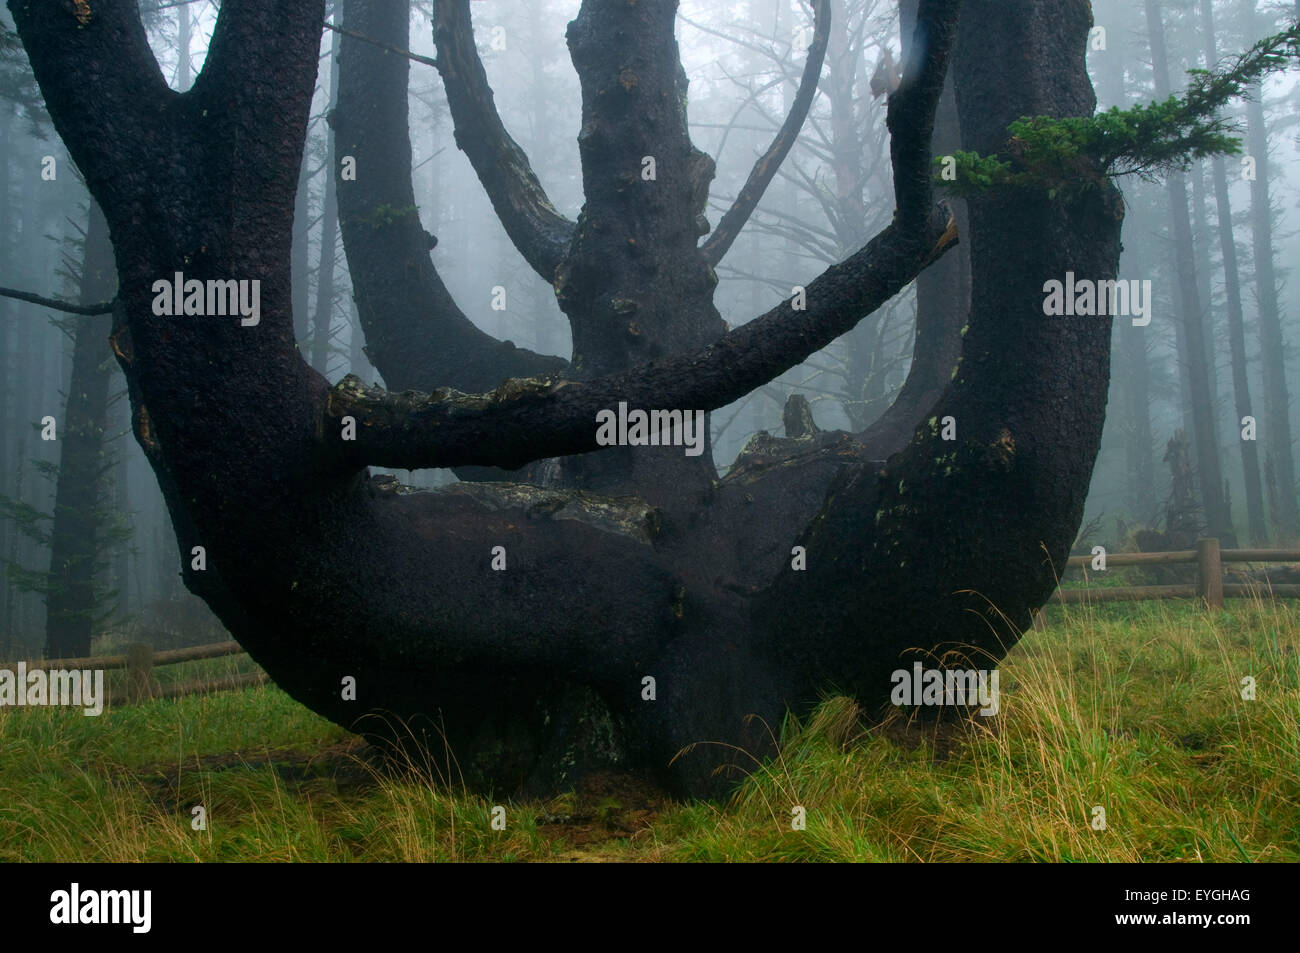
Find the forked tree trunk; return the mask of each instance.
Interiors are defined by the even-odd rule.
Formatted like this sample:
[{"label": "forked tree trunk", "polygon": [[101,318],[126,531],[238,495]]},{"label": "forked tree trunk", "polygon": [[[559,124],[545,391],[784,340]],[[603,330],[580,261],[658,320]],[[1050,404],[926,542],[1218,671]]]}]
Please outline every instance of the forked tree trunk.
[{"label": "forked tree trunk", "polygon": [[[626,400],[632,407],[712,410],[763,384],[840,335],[898,291],[951,242],[930,194],[930,135],[956,19],[953,0],[922,0],[917,19],[924,38],[888,108],[898,212],[884,233],[808,285],[805,311],[788,302],[725,334],[711,300],[715,275],[695,241],[712,166],[686,135],[684,81],[673,38],[674,0],[586,1],[568,36],[585,97],[580,145],[587,204],[577,224],[554,212],[475,81],[467,1],[441,0],[440,61],[459,135],[517,247],[555,289],[575,331],[571,366],[481,336],[444,297],[417,220],[389,202],[389,216],[361,196],[381,179],[385,156],[373,156],[339,192],[345,243],[375,363],[393,388],[467,380],[486,390],[511,373],[567,373],[567,381],[512,380],[485,396],[386,394],[348,379],[332,388],[295,351],[289,273],[294,198],[324,5],[226,0],[193,93],[179,97],[161,84],[133,3],[97,3],[87,24],[27,0],[10,1],[53,119],[111,223],[123,291],[113,340],[130,385],[136,434],[159,477],[186,561],[185,578],[286,692],[339,723],[383,735],[399,718],[445,730],[460,761],[505,790],[533,774],[547,742],[541,705],[562,682],[593,692],[614,716],[604,723],[619,748],[693,793],[720,790],[714,766],[770,751],[768,726],[838,686],[871,708],[884,704],[906,648],[960,641],[1000,656],[1050,592],[1078,525],[1100,437],[1108,381],[1110,322],[1044,318],[1042,284],[1072,271],[1101,280],[1115,276],[1122,205],[1109,187],[1067,202],[1034,195],[971,202],[972,312],[956,376],[928,416],[954,415],[958,440],[945,442],[927,417],[907,447],[884,463],[854,434],[815,434],[754,449],[721,482],[680,447],[627,448],[564,462],[570,479],[628,496],[502,484],[468,484],[414,493],[368,477],[365,465],[499,465],[596,450],[594,412]],[[955,68],[966,145],[996,152],[1009,121],[1023,114],[1088,115],[1094,106],[1082,56],[1091,14],[1085,1],[971,0]],[[261,321],[154,315],[152,283],[179,271],[198,279],[261,279]],[[363,282],[385,272],[375,242],[401,269],[393,310],[376,309]],[[373,112],[404,127],[405,111],[377,98]],[[195,572],[187,554],[204,545],[208,569]],[[807,570],[791,569],[793,545],[806,546]],[[340,150],[365,147],[339,123]],[[388,158],[409,184],[410,155]],[[507,744],[479,744],[491,727]],[[276,83],[257,80],[274,62]]]}]

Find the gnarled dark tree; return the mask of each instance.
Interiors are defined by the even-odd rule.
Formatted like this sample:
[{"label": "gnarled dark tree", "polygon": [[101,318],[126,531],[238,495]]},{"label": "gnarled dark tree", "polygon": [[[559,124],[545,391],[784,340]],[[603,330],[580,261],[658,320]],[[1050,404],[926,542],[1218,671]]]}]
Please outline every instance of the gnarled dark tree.
[{"label": "gnarled dark tree", "polygon": [[[356,158],[356,179],[338,182],[342,231],[372,358],[392,390],[348,378],[333,386],[305,364],[294,344],[289,282],[292,211],[323,17],[323,1],[224,0],[203,71],[186,94],[166,88],[131,0],[79,4],[9,0],[52,117],[109,222],[121,281],[112,342],[129,384],[136,435],[157,473],[184,553],[204,545],[208,569],[183,575],[281,687],[310,707],[349,727],[365,712],[434,719],[462,762],[502,788],[564,772],[556,747],[620,751],[693,791],[716,790],[715,764],[768,750],[770,726],[833,687],[880,706],[906,650],[956,646],[1001,657],[1050,591],[1077,527],[1101,433],[1109,370],[1110,318],[1065,322],[1042,315],[1042,283],[1066,273],[1114,277],[1122,209],[1109,185],[1072,196],[971,199],[972,310],[957,369],[936,405],[884,444],[841,432],[755,440],[721,481],[709,461],[676,447],[596,448],[596,412],[613,407],[714,409],[761,385],[847,331],[953,245],[956,226],[931,195],[930,141],[936,106],[952,58],[965,147],[996,154],[1019,115],[1089,115],[1095,105],[1084,67],[1087,0],[968,0],[958,28],[959,0],[921,0],[901,84],[887,105],[897,209],[887,229],[806,287],[806,310],[789,301],[731,331],[713,306],[714,263],[742,224],[789,139],[784,128],[716,239],[701,241],[712,164],[687,135],[685,78],[673,36],[676,0],[586,0],[567,33],[584,100],[579,142],[586,202],[576,222],[557,213],[499,119],[473,46],[467,0],[438,0],[434,38],[458,136],[516,246],[555,290],[575,338],[569,362],[529,353],[477,331],[441,285],[412,204],[405,126],[406,60],[351,33],[405,49],[406,0],[348,0],[335,124],[339,153]],[[178,271],[187,278],[261,280],[261,321],[153,315],[151,284]],[[520,467],[546,458],[529,483],[467,483],[416,493],[368,476],[367,465]],[[819,0],[815,58],[824,51],[827,2]],[[936,418],[955,416],[958,440],[942,441]],[[507,570],[490,569],[492,546],[506,548]],[[791,569],[793,546],[806,547],[807,570]],[[356,701],[341,696],[342,677],[356,678]],[[657,699],[642,700],[645,675],[656,678]],[[643,157],[655,156],[655,179],[642,178]]]}]

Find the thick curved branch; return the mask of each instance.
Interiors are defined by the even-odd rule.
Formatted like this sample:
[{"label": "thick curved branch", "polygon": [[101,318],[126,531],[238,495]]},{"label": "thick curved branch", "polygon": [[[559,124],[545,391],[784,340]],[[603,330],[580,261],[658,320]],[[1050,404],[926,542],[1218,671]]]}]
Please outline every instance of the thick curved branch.
[{"label": "thick curved branch", "polygon": [[[323,24],[325,20],[325,0],[288,4],[268,4],[259,0],[223,0],[219,7],[217,18],[202,69],[195,79],[194,88],[202,83],[217,89],[246,77],[251,63],[268,62],[267,57],[289,52],[286,44],[298,44],[306,35],[301,28],[306,23]],[[245,81],[237,87],[259,85]],[[264,94],[267,103],[274,98],[268,93]],[[319,47],[319,34],[314,34],[314,40]]]},{"label": "thick curved branch", "polygon": [[[860,433],[860,438],[875,449],[877,456],[887,457],[911,440],[917,423],[926,415],[949,383],[962,346],[961,328],[968,322],[970,306],[970,247],[963,248],[917,282],[916,323],[911,362],[904,383],[891,405]],[[958,119],[955,85],[950,71],[940,98],[930,150],[932,155],[952,154],[962,148],[960,123]],[[917,0],[908,0],[900,8],[905,37],[918,35],[906,27],[916,21]],[[965,200],[953,199],[953,206],[959,229],[968,235],[969,218]],[[904,47],[904,59],[908,59],[911,43]]]},{"label": "thick curved branch", "polygon": [[[491,394],[469,395],[446,389],[427,394],[412,392],[393,394],[349,376],[333,388],[319,431],[326,464],[352,469],[369,464],[408,469],[479,464],[515,469],[533,460],[596,450],[596,412],[626,402],[630,408],[674,408],[709,411],[725,405],[793,367],[840,336],[898,292],[928,264],[957,242],[947,207],[938,207],[920,229],[906,232],[892,224],[846,262],[833,266],[806,287],[807,310],[794,310],[790,299],[700,350],[636,367],[629,371],[585,382],[533,379],[508,381]],[[355,439],[345,439],[344,416],[354,418]]]},{"label": "thick curved branch", "polygon": [[437,50],[437,67],[444,81],[457,144],[469,159],[511,241],[534,270],[549,282],[569,247],[575,224],[557,211],[548,198],[522,149],[508,134],[496,110],[484,68],[475,46],[468,0],[436,0],[434,18],[434,38]]},{"label": "thick curved branch", "polygon": [[344,176],[342,164],[332,172],[337,177],[341,232],[369,358],[392,388],[430,390],[441,385],[471,391],[491,389],[510,377],[563,373],[567,362],[501,342],[475,326],[455,303],[430,259],[434,237],[423,231],[415,204],[407,99],[409,68],[406,58],[386,50],[405,48],[409,35],[409,4],[404,0],[351,0],[345,10],[346,29],[341,31],[338,102],[330,117],[338,155],[351,158],[356,174]]},{"label": "thick curved branch", "polygon": [[[325,0],[279,4],[269,4],[255,0],[222,0],[204,64],[189,93],[211,110],[215,108],[231,118],[231,124],[255,122],[261,127],[274,129],[281,123],[295,122],[300,105],[275,94],[276,85],[285,82],[316,82],[316,52],[319,48],[319,27],[325,20]],[[276,70],[275,82],[251,83],[244,78],[255,64]],[[280,73],[278,64],[287,62],[302,63],[304,73],[310,68],[310,77],[303,75],[288,76]],[[305,43],[313,44],[310,59],[296,45]],[[301,28],[310,22],[315,28],[310,35]],[[257,146],[257,136],[249,136],[248,147]],[[245,161],[261,158],[256,153]],[[245,145],[242,140],[239,144],[241,153]],[[267,153],[274,147],[266,145]]]},{"label": "thick curved branch", "polygon": [[[135,0],[104,0],[80,9],[69,3],[52,4],[47,0],[10,0],[9,5],[55,128],[66,143],[90,190],[106,209],[119,196],[132,194],[133,178],[120,174],[125,167],[146,178],[157,167],[156,148],[161,123],[178,94],[169,89],[148,43]],[[89,143],[114,142],[116,150],[77,147]]]},{"label": "thick curved branch", "polygon": [[730,248],[755,209],[780,166],[792,147],[807,116],[816,92],[829,40],[831,12],[829,0],[814,0],[815,26],[813,39],[797,93],[789,114],[767,150],[755,164],[746,183],[733,205],[725,214],[701,250],[710,265],[716,265]]},{"label": "thick curved branch", "polygon": [[[754,612],[778,658],[794,667],[809,659],[808,683],[832,682],[861,699],[886,699],[893,670],[911,663],[900,651],[922,649],[945,666],[985,667],[1004,656],[1027,627],[1031,610],[1048,598],[1079,526],[1104,424],[1111,344],[1111,318],[1072,322],[1043,320],[1041,289],[1045,279],[1071,271],[1110,280],[1117,272],[1124,201],[1109,184],[1068,201],[1040,192],[970,199],[973,293],[969,323],[956,373],[908,441],[886,464],[844,468],[821,509],[797,542],[820,559],[817,573],[790,573],[788,561]],[[1087,0],[1045,4],[1032,0],[967,0],[953,70],[966,148],[994,152],[1005,142],[1007,125],[1020,115],[1092,116],[1096,104],[1085,66],[1086,37],[1093,21]],[[917,33],[935,41],[932,3],[920,0]],[[815,637],[790,652],[788,633],[796,617]],[[944,440],[941,423],[946,417],[958,427],[956,440]],[[864,633],[863,618],[877,621]]]},{"label": "thick curved branch", "polygon": [[[931,196],[931,143],[935,118],[947,71],[932,68],[936,59],[947,64],[955,41],[958,3],[950,3],[947,10],[936,9],[944,5],[926,4],[918,13],[911,42],[907,50],[900,85],[889,97],[885,123],[890,134],[890,150],[896,205],[896,221],[914,226],[930,214]],[[925,117],[923,124],[916,120],[921,116]]]},{"label": "thick curved branch", "polygon": [[39,305],[51,309],[67,313],[79,315],[95,315],[109,313],[113,310],[114,302],[110,301],[87,305],[79,305],[9,288],[0,287],[0,296],[7,297]]}]

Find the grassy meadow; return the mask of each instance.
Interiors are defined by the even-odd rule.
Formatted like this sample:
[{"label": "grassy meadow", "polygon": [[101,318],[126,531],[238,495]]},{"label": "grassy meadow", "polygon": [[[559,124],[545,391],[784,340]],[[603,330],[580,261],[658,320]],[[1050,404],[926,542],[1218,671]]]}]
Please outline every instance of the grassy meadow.
[{"label": "grassy meadow", "polygon": [[[376,767],[360,742],[270,686],[112,708],[97,718],[60,708],[0,708],[0,861],[1299,861],[1300,850],[1300,601],[1229,600],[1226,609],[1212,615],[1189,600],[1048,608],[1046,631],[1030,633],[1000,666],[1001,712],[968,730],[937,737],[907,727],[902,719],[864,730],[849,699],[829,698],[805,725],[782,725],[780,756],[754,770],[729,803],[678,802],[632,777],[606,776],[548,801],[523,802],[472,796]],[[252,662],[241,656],[156,669],[168,681],[250,670]],[[496,802],[506,806],[506,830],[492,830],[489,817]],[[207,830],[193,830],[191,808],[206,808]],[[806,810],[806,830],[792,830],[791,807]],[[1255,678],[1255,700],[1241,698],[1242,677]],[[1094,829],[1094,807],[1105,808],[1105,829]]]}]

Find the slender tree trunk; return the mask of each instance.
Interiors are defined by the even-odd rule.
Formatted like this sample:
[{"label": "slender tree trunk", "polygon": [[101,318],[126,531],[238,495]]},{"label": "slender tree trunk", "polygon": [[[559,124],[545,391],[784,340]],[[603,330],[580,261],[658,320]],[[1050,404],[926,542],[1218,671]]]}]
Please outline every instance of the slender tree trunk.
[{"label": "slender tree trunk", "polygon": [[[1236,434],[1242,458],[1247,519],[1252,545],[1261,546],[1267,543],[1267,535],[1257,441],[1240,439],[1240,428],[1245,417],[1253,415],[1249,382],[1239,273],[1230,197],[1224,160],[1216,156],[1211,163],[1217,213],[1218,233],[1224,272],[1225,303],[1234,397],[1235,419],[1229,431]],[[1213,68],[1218,59],[1212,0],[1200,0],[1201,25],[1206,45],[1206,68]]]},{"label": "slender tree trunk", "polygon": [[[1209,358],[1195,270],[1195,260],[1185,175],[1175,171],[1168,178],[1169,207],[1178,286],[1180,321],[1183,325],[1194,437],[1194,450],[1207,533],[1226,541],[1234,538],[1224,498],[1214,419],[1213,395],[1210,390],[1208,367]],[[1171,94],[1163,24],[1158,0],[1145,0],[1146,13],[1157,99],[1164,100]]]},{"label": "slender tree trunk", "polygon": [[190,55],[192,37],[191,12],[189,4],[181,3],[176,7],[177,23],[177,51],[178,61],[176,87],[181,92],[188,90],[192,83],[192,75]]},{"label": "slender tree trunk", "polygon": [[[40,406],[42,339],[38,332],[40,326],[36,321],[18,320],[15,333],[10,398],[15,422],[13,452],[6,477],[13,479],[9,495],[16,500],[28,500],[27,488],[33,454],[33,423],[43,415],[36,410]],[[13,220],[17,232],[12,259],[33,270],[33,261],[44,219],[39,193],[32,189],[24,189],[18,213]],[[39,631],[30,618],[35,607],[33,595],[11,587],[4,628],[19,634],[26,644],[38,645]],[[6,556],[10,564],[29,565],[30,542],[12,526]]]},{"label": "slender tree trunk", "polygon": [[[339,230],[337,192],[337,178],[334,170],[338,160],[335,135],[331,127],[327,134],[326,176],[320,244],[320,255],[317,276],[317,292],[313,326],[311,366],[323,375],[328,376],[329,352],[333,322],[335,289],[335,263]],[[333,109],[337,102],[338,82],[337,34],[331,36],[333,45],[329,59],[329,108]]]},{"label": "slender tree trunk", "polygon": [[[105,435],[111,366],[108,342],[110,315],[80,316],[76,321],[73,366],[65,413],[60,423],[59,445],[61,451],[53,519],[47,601],[46,656],[53,658],[89,656],[96,609],[96,579],[100,558],[104,477],[110,467],[105,464]],[[113,253],[104,216],[92,199],[86,236],[81,285],[82,304],[112,299],[116,288]]]},{"label": "slender tree trunk", "polygon": [[[1231,447],[1239,436],[1239,430],[1232,427],[1222,400],[1218,375],[1218,340],[1210,278],[1213,272],[1210,255],[1207,216],[1208,194],[1205,179],[1205,162],[1193,163],[1191,171],[1192,195],[1191,205],[1198,299],[1202,308],[1201,316],[1207,360],[1206,365],[1211,414],[1211,420],[1217,448]],[[1223,506],[1226,525],[1233,527],[1231,476],[1224,459],[1219,459]]]},{"label": "slender tree trunk", "polygon": [[1218,447],[1232,446],[1232,438],[1228,436],[1231,429],[1225,426],[1229,422],[1221,404],[1221,392],[1219,387],[1216,325],[1211,282],[1213,271],[1210,254],[1210,234],[1208,226],[1208,210],[1209,196],[1207,191],[1204,161],[1193,164],[1190,174],[1192,187],[1191,209],[1193,241],[1198,298],[1202,308],[1201,316],[1207,359],[1206,366],[1212,412],[1211,417]]},{"label": "slender tree trunk", "polygon": [[301,348],[308,342],[310,311],[308,305],[309,277],[308,273],[310,194],[306,152],[302,163],[294,205],[291,256],[291,279],[292,283],[295,339]]},{"label": "slender tree trunk", "polygon": [[[131,515],[129,469],[131,443],[122,435],[129,431],[129,419],[128,406],[123,393],[125,383],[116,364],[111,363],[113,371],[110,381],[110,405],[114,391],[120,399],[110,409],[111,428],[110,436],[116,445],[108,451],[113,461],[113,474],[114,507],[121,518],[134,521]],[[125,618],[132,609],[130,590],[133,582],[131,570],[131,541],[123,538],[114,548],[112,563],[112,573],[118,601],[118,612]]]},{"label": "slender tree trunk", "polygon": [[1158,506],[1155,488],[1155,465],[1153,449],[1154,440],[1150,418],[1150,374],[1146,340],[1146,327],[1122,329],[1121,367],[1125,370],[1123,387],[1125,416],[1127,423],[1125,438],[1126,469],[1134,515],[1144,521],[1153,521],[1157,518]]},{"label": "slender tree trunk", "polygon": [[[1148,351],[1148,328],[1135,326],[1128,322],[1118,322],[1115,329],[1116,351],[1120,373],[1114,385],[1118,387],[1121,415],[1116,421],[1123,430],[1124,438],[1127,505],[1131,513],[1141,522],[1155,524],[1159,511],[1156,489],[1155,443],[1151,425],[1150,362]],[[1107,50],[1089,54],[1105,58],[1097,72],[1100,91],[1106,106],[1125,108],[1128,104],[1122,65],[1130,57],[1129,37],[1121,31],[1111,31]],[[1130,274],[1147,274],[1150,255],[1146,245],[1130,245],[1125,256],[1125,271]]]},{"label": "slender tree trunk", "polygon": [[[0,493],[9,493],[17,446],[11,446],[11,436],[20,432],[19,418],[13,414],[14,391],[18,384],[19,354],[11,343],[17,336],[16,323],[9,320],[9,312],[14,303],[9,299],[0,300]],[[10,166],[14,159],[11,147],[12,110],[6,109],[0,116],[0,260],[11,261],[11,244],[12,200],[10,190]],[[12,617],[14,593],[7,581],[0,580],[0,658],[9,659],[13,657],[12,649],[13,637]],[[11,543],[16,531],[10,520],[0,518],[0,553],[8,557]]]},{"label": "slender tree trunk", "polygon": [[[1300,539],[1300,511],[1297,507],[1296,489],[1290,418],[1289,395],[1285,365],[1285,342],[1283,337],[1274,261],[1272,212],[1269,181],[1270,175],[1269,138],[1262,101],[1262,86],[1256,83],[1247,101],[1248,153],[1255,161],[1255,179],[1251,182],[1253,242],[1265,411],[1260,435],[1267,455],[1272,461],[1277,485],[1278,524],[1275,528],[1279,543],[1290,544]],[[1256,0],[1242,0],[1244,34],[1247,38],[1256,36]]]}]

